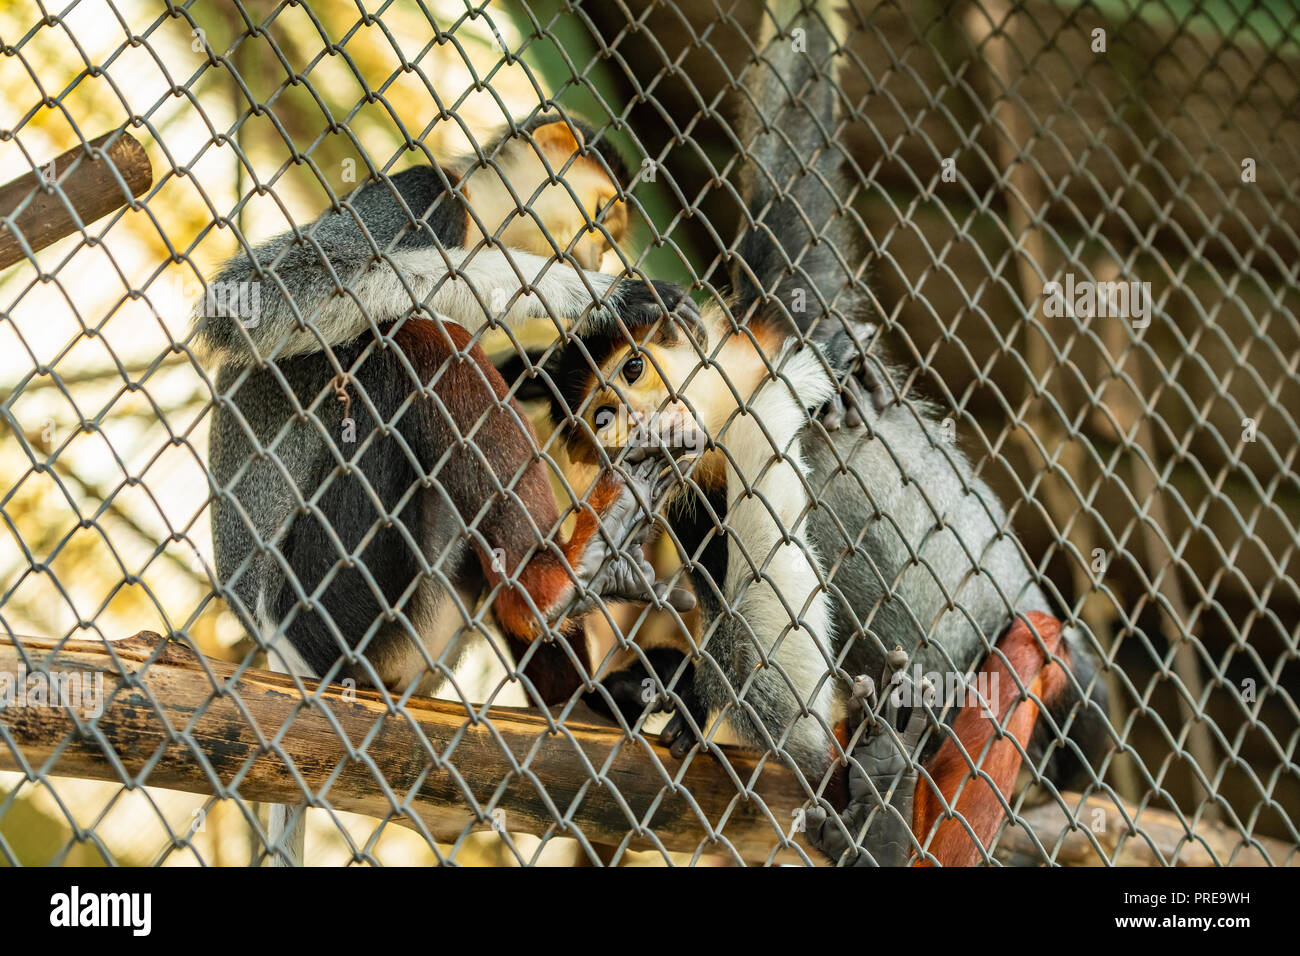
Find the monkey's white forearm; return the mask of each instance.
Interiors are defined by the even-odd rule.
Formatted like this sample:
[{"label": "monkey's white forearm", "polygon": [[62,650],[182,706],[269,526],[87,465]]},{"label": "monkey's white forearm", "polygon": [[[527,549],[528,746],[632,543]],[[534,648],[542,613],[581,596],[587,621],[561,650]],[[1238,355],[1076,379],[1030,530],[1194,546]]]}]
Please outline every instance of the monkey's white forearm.
[{"label": "monkey's white forearm", "polygon": [[806,488],[798,436],[807,419],[805,402],[820,403],[831,387],[814,355],[806,350],[775,364],[790,381],[767,381],[749,403],[749,413],[737,415],[722,432],[721,441],[728,451],[727,484],[728,563],[725,595],[750,632],[783,671],[803,705],[825,717],[829,712],[832,687],[825,678],[832,655],[830,642],[832,622],[829,600],[819,580],[817,552],[805,534],[811,501]]},{"label": "monkey's white forearm", "polygon": [[410,316],[414,322],[433,312],[474,332],[492,319],[509,325],[549,315],[568,326],[610,292],[615,276],[587,272],[550,258],[512,250],[482,248],[475,250],[397,249],[356,275],[343,262],[331,261],[337,280],[329,273],[316,250],[297,248],[275,249],[281,240],[274,240],[258,252],[262,262],[274,262],[274,275],[256,280],[247,259],[234,260],[208,287],[217,291],[200,304],[200,336],[208,348],[224,362],[247,363],[270,357],[281,359],[316,352],[351,340],[372,327]]},{"label": "monkey's white forearm", "polygon": [[422,298],[432,309],[474,332],[492,319],[505,324],[515,324],[534,318],[552,316],[568,325],[605,296],[617,277],[587,272],[548,257],[512,250],[494,249],[456,250],[446,253],[454,269],[447,270],[441,261],[433,262],[421,251],[398,251],[390,257],[399,271],[427,286],[428,291]]}]

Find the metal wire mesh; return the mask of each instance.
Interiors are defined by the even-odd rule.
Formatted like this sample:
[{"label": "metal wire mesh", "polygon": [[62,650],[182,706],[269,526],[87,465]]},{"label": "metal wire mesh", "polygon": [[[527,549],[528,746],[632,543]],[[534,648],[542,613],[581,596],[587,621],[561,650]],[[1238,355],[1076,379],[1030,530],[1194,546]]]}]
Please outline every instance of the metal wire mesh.
[{"label": "metal wire mesh", "polygon": [[[208,282],[226,259],[290,229],[312,247],[315,219],[369,179],[466,156],[505,174],[493,131],[564,110],[592,124],[586,158],[627,161],[634,232],[600,260],[606,270],[679,282],[705,308],[725,305],[746,215],[740,183],[749,148],[736,121],[761,49],[763,3],[386,3],[371,11],[290,3],[82,3],[55,12],[22,3],[0,16],[5,87],[1,177],[8,180],[107,130],[131,131],[146,143],[155,185],[120,210],[0,273],[4,320],[0,621],[32,674],[54,650],[154,631],[206,655],[207,700],[176,711],[146,675],[168,659],[151,649],[117,691],[69,713],[68,735],[37,750],[24,740],[22,701],[0,699],[0,854],[8,863],[258,863],[290,852],[248,790],[278,775],[310,804],[307,862],[816,862],[789,807],[765,799],[764,773],[790,764],[785,727],[757,755],[719,746],[770,673],[794,686],[787,658],[767,653],[682,760],[647,745],[664,716],[639,717],[595,749],[584,699],[597,681],[674,640],[704,669],[720,618],[602,601],[584,615],[585,639],[557,629],[512,655],[495,617],[518,576],[512,567],[471,594],[454,586],[465,547],[494,551],[486,514],[460,515],[445,553],[426,554],[398,512],[485,465],[490,410],[474,416],[441,460],[412,462],[413,480],[355,541],[330,528],[323,504],[346,483],[373,504],[384,498],[357,465],[394,440],[399,420],[430,399],[451,420],[438,384],[461,368],[453,358],[431,378],[401,352],[399,336],[372,315],[356,349],[328,349],[309,389],[285,340],[244,367],[218,371],[189,322],[194,302],[211,317],[261,307]],[[880,3],[854,0],[832,82],[839,111],[831,138],[852,182],[839,207],[861,229],[868,255],[859,284],[899,365],[898,402],[927,409],[1006,511],[1005,533],[1059,617],[1084,633],[1108,693],[1105,740],[1076,793],[1064,794],[1029,759],[987,856],[1002,863],[1127,861],[1292,863],[1298,839],[1296,508],[1299,189],[1300,13],[1284,2]],[[459,281],[485,320],[469,340],[497,360],[554,358],[575,310],[550,299],[527,331],[496,319],[535,297],[484,281],[494,244],[469,242],[459,278],[411,288],[404,322],[440,322],[432,302]],[[270,473],[299,515],[320,521],[322,563],[309,582],[286,576],[287,614],[249,604],[248,588],[285,571],[292,524],[265,524],[241,481]],[[293,702],[281,724],[258,726],[259,669],[293,670],[282,639],[297,615],[317,615],[338,647],[334,662],[275,686]],[[554,547],[591,499],[540,403],[523,403],[564,522],[541,530]],[[416,591],[386,592],[374,559],[397,552],[451,593],[435,610]],[[121,707],[133,700],[153,711],[169,743],[155,751],[122,737]],[[559,654],[589,679],[557,704],[528,668]],[[655,572],[682,585],[700,554],[670,532],[652,550]],[[379,643],[390,631],[408,635],[422,676],[395,686]],[[251,540],[231,561],[213,561],[209,522],[223,506]],[[1107,316],[1074,293],[1104,282],[1137,283],[1126,318]],[[340,299],[361,303],[366,273],[401,237],[363,261],[330,263]],[[224,763],[204,722],[246,722],[247,753]],[[217,476],[207,448],[215,420],[242,434],[234,462]],[[813,504],[873,501],[869,480],[833,491],[796,475]],[[391,409],[367,390],[361,370],[382,361],[406,396]],[[889,612],[857,606],[861,642],[890,647]],[[852,679],[843,655],[821,648],[816,694]],[[822,542],[820,589],[829,590],[855,543]],[[330,598],[362,586],[376,611],[335,621]],[[745,531],[723,523],[759,576],[776,581],[779,553],[745,552]],[[425,696],[452,701],[446,737],[429,741]],[[344,747],[341,760],[301,751],[309,722]],[[276,272],[296,254],[288,247],[265,259],[262,296],[287,294]],[[553,269],[573,267],[578,247],[537,219],[553,243]],[[110,770],[90,783],[68,769],[86,747]],[[650,690],[680,704],[690,680],[684,666]],[[832,779],[798,773],[797,799],[825,799]],[[158,781],[185,763],[199,767],[189,796]],[[332,460],[307,481],[295,465],[311,446]],[[374,702],[354,722],[335,709],[339,694]],[[323,342],[320,302],[298,314],[306,334]],[[400,785],[386,775],[395,739],[407,741]],[[440,815],[416,797],[430,786],[457,815]],[[717,580],[723,616],[734,614],[737,589]],[[522,502],[519,473],[490,491]],[[940,507],[917,552],[945,534]],[[42,188],[67,197],[76,167]],[[274,428],[246,420],[278,401]],[[962,579],[991,575],[977,552]],[[36,190],[2,222],[11,232]],[[1061,751],[1070,725],[1048,721]],[[776,629],[797,628],[806,603]]]}]

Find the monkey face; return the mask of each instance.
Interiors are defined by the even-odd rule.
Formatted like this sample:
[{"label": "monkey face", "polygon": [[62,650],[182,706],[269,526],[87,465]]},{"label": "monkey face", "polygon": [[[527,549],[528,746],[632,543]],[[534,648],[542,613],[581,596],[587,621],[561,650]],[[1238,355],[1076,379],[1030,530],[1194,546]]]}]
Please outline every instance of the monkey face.
[{"label": "monkey face", "polygon": [[707,436],[690,405],[678,389],[687,382],[683,373],[696,366],[693,355],[688,359],[683,349],[651,344],[618,348],[601,366],[602,386],[593,379],[594,388],[584,417],[596,439],[609,453],[628,447],[638,450],[662,449],[677,457],[698,455],[703,452]]},{"label": "monkey face", "polygon": [[608,348],[600,365],[600,375],[590,374],[583,417],[600,444],[609,452],[640,443],[661,448],[678,457],[702,456],[719,437],[725,445],[727,424],[735,415],[738,395],[743,405],[770,377],[767,354],[775,354],[780,347],[768,328],[758,323],[734,332],[719,309],[704,310],[697,335],[664,331],[672,324],[660,324],[649,340],[633,344],[621,342]]},{"label": "monkey face", "polygon": [[629,221],[627,204],[618,198],[619,187],[595,158],[583,155],[572,131],[563,121],[542,125],[505,143],[488,167],[479,167],[466,177],[464,191],[478,223],[471,222],[471,234],[494,236],[504,245],[542,256],[569,255],[584,269],[600,270],[602,261],[627,234]]}]

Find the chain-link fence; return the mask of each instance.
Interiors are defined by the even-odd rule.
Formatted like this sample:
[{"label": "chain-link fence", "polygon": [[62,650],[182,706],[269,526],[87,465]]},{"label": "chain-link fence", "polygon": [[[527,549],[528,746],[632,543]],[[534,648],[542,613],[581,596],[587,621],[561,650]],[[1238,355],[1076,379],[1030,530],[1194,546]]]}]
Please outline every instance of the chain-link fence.
[{"label": "chain-link fence", "polygon": [[0,857],[9,863],[810,863],[903,847],[903,862],[1291,864],[1300,835],[1297,539],[1300,73],[1300,11],[1284,1],[820,3],[767,0],[331,4],[82,0],[59,10],[20,2],[1,11],[0,234],[4,435],[0,442]]}]

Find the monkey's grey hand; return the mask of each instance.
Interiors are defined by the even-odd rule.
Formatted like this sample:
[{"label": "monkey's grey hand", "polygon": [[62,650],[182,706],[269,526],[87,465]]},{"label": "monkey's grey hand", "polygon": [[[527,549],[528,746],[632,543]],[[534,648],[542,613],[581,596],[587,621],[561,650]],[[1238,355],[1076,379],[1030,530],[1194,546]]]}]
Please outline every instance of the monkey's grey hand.
[{"label": "monkey's grey hand", "polygon": [[679,461],[701,455],[709,445],[707,434],[696,422],[684,402],[671,402],[648,420],[633,416],[634,426],[625,449],[625,460],[629,463],[639,463],[649,458],[674,459]]},{"label": "monkey's grey hand", "polygon": [[[809,841],[840,866],[906,866],[911,857],[913,846],[911,823],[917,771],[910,759],[927,724],[924,707],[914,705],[903,729],[897,731],[901,707],[895,703],[894,686],[898,685],[904,702],[919,703],[918,693],[923,694],[928,685],[916,688],[904,671],[908,657],[899,649],[888,655],[879,704],[873,682],[866,676],[857,677],[849,704],[849,721],[862,717],[866,725],[861,741],[851,752],[849,771],[850,802],[837,823],[820,807],[809,808],[804,817]],[[851,843],[844,831],[856,839],[861,834],[861,844]]]},{"label": "monkey's grey hand", "polygon": [[875,406],[872,400],[867,394],[858,378],[854,376],[846,379],[842,391],[834,393],[817,414],[827,432],[834,432],[844,428],[859,428],[865,424],[862,409]]},{"label": "monkey's grey hand", "polygon": [[657,580],[653,565],[647,560],[644,549],[653,523],[653,513],[662,503],[677,476],[657,457],[623,464],[624,479],[619,488],[619,497],[601,512],[601,534],[585,550],[581,567],[577,569],[581,580],[585,580],[589,598],[580,602],[574,613],[580,613],[595,606],[597,598],[663,604],[684,613],[695,607],[695,596],[689,591]]},{"label": "monkey's grey hand", "polygon": [[867,359],[858,343],[874,336],[876,329],[875,324],[865,323],[859,328],[857,342],[846,329],[840,329],[823,344],[822,349],[834,368],[844,368],[850,373],[843,381],[842,390],[833,395],[819,411],[818,417],[827,431],[832,432],[844,428],[858,428],[865,424],[868,409],[878,414],[888,407],[894,396],[886,380],[874,363]]}]

